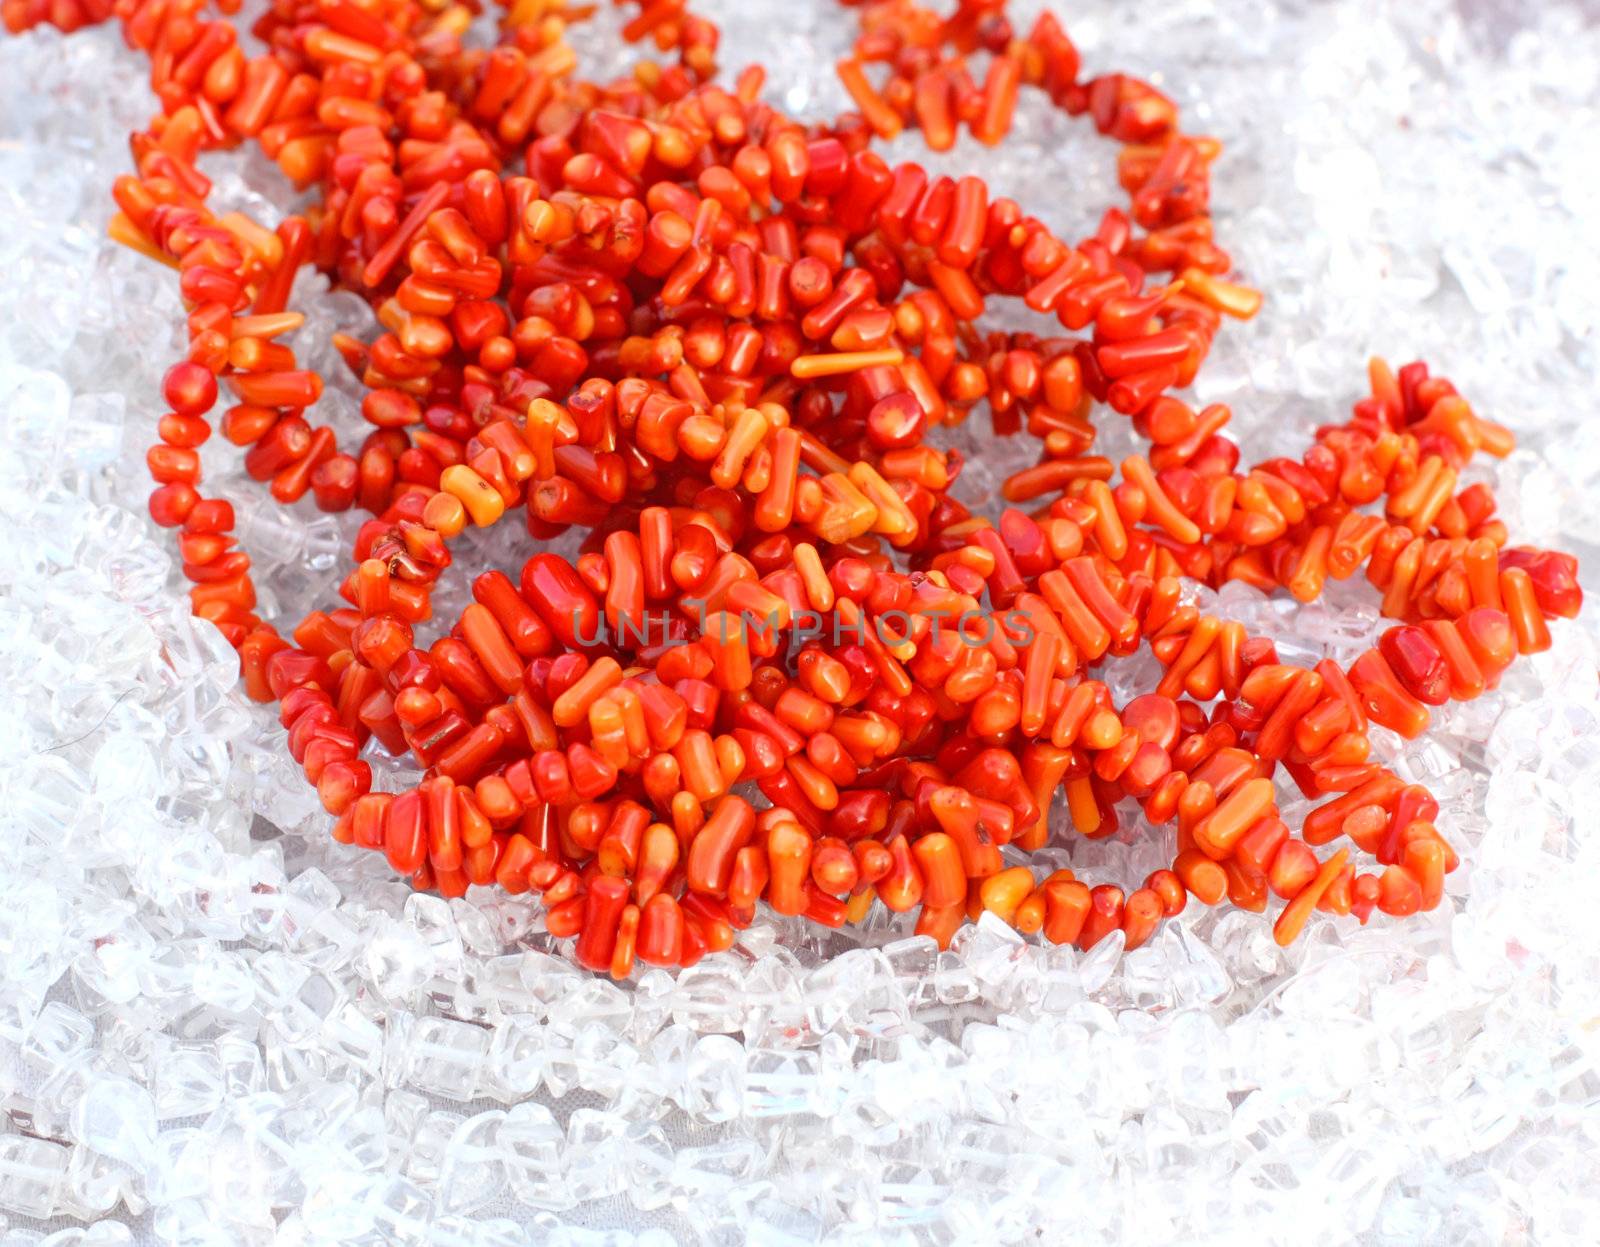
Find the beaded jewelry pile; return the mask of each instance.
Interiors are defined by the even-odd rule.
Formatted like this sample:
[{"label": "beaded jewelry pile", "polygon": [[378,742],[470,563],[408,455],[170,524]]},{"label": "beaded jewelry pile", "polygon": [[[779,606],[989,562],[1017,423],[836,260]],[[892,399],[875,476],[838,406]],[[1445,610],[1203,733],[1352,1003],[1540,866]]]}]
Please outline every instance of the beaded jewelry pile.
[{"label": "beaded jewelry pile", "polygon": [[[1283,898],[1273,934],[1288,944],[1314,912],[1402,916],[1438,905],[1456,857],[1434,824],[1436,801],[1369,757],[1368,726],[1419,736],[1433,706],[1477,696],[1581,605],[1573,558],[1513,545],[1486,485],[1457,486],[1471,456],[1508,454],[1513,439],[1423,366],[1369,365],[1370,393],[1301,455],[1241,467],[1226,408],[1181,402],[1227,317],[1253,316],[1262,298],[1231,277],[1206,211],[1216,140],[1184,134],[1169,98],[1125,74],[1084,78],[1073,42],[1048,14],[1019,35],[998,3],[965,3],[949,18],[898,0],[860,6],[861,36],[837,70],[857,109],[829,125],[800,124],[762,101],[759,68],[715,85],[716,29],[676,0],[653,0],[623,30],[673,56],[606,85],[584,81],[563,32],[583,12],[519,0],[492,51],[463,46],[474,11],[458,4],[341,0],[275,4],[252,30],[268,51],[247,57],[233,25],[193,0],[2,0],[8,28],[120,20],[128,43],[148,53],[162,114],[130,142],[137,171],[116,181],[113,237],[179,271],[191,349],[165,376],[150,515],[176,532],[193,608],[235,645],[250,696],[277,703],[290,748],[347,844],[379,851],[417,887],[456,897],[473,884],[543,894],[547,925],[594,971],[690,965],[755,920],[757,903],[829,926],[861,921],[878,901],[941,942],[986,910],[1023,932],[1088,948],[1116,930],[1135,948],[1193,898],[1260,911]],[[939,152],[964,128],[984,144],[1003,143],[1020,91],[1037,91],[1119,143],[1118,176],[1131,201],[1074,246],[983,183],[884,162],[871,146],[914,127]],[[313,610],[285,636],[260,616],[229,501],[201,496],[199,451],[222,404],[221,431],[279,503],[366,510],[339,608]],[[1350,665],[1281,663],[1272,642],[1198,609],[1186,587],[1237,580],[1304,601],[1363,573],[1395,625]],[[323,381],[278,340],[303,322],[287,304],[296,272],[311,263],[372,304],[384,333],[335,343],[364,386],[369,436],[346,450],[314,419]],[[1132,889],[1021,864],[1052,838],[1117,834],[1133,801],[1149,824],[1177,823],[1175,859]],[[209,210],[200,153],[250,141],[315,201],[275,226]],[[587,534],[576,560],[534,552],[521,567],[472,573],[472,602],[455,622],[433,620],[429,603],[458,536],[497,523],[526,523],[530,550],[574,527]],[[1039,438],[1040,462],[1005,481],[1006,510],[991,522],[952,496],[963,463],[937,436],[975,411],[999,435]],[[1153,689],[1118,707],[1095,669],[1148,643],[1165,673]],[[1152,448],[1116,464],[1092,452],[1099,407],[1126,417]],[[424,768],[407,792],[372,792],[371,742]],[[1297,830],[1277,815],[1278,767],[1317,806]],[[1009,298],[1037,316],[1033,334],[985,330],[984,313]]]}]

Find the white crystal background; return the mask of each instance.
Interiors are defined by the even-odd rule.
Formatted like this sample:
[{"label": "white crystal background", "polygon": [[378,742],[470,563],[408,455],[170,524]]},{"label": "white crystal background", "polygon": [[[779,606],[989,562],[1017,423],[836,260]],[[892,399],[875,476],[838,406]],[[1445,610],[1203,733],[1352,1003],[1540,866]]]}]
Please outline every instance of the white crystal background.
[{"label": "white crystal background", "polygon": [[[110,179],[127,168],[126,135],[153,111],[142,62],[108,29],[0,40],[0,980],[0,1244],[735,1244],[1037,1242],[1593,1243],[1600,1220],[1600,713],[1593,618],[1554,624],[1555,649],[1517,667],[1498,691],[1440,714],[1423,742],[1381,742],[1394,766],[1433,787],[1463,861],[1439,913],[1366,927],[1320,915],[1294,950],[1278,951],[1262,916],[1189,911],[1138,952],[1043,949],[980,925],[944,954],[881,920],[847,943],[760,921],[729,952],[678,976],[651,970],[620,986],[573,969],[529,902],[478,891],[455,903],[408,893],[377,860],[334,845],[269,712],[242,699],[221,637],[187,615],[170,543],[143,518],[160,374],[182,349],[175,281],[105,238]],[[1600,213],[1594,208],[1600,12],[1593,3],[1179,0],[1133,7],[1100,0],[1065,14],[1090,70],[1146,74],[1183,103],[1188,127],[1226,140],[1212,195],[1220,239],[1270,299],[1256,323],[1224,328],[1199,385],[1200,397],[1231,402],[1250,458],[1294,451],[1357,396],[1367,354],[1427,359],[1522,444],[1490,473],[1515,538],[1580,553],[1591,593],[1600,549],[1600,425],[1596,421]],[[975,170],[1074,237],[1116,196],[1112,148],[1035,101],[998,154],[964,143],[943,165]],[[759,57],[788,109],[819,117],[843,106],[829,70],[854,21],[831,5],[717,2],[728,67]],[[207,479],[227,481],[270,610],[303,612],[338,573],[348,522],[273,506],[214,437]],[[1353,583],[1300,611],[1230,590],[1224,606],[1297,657],[1350,656],[1375,634],[1374,594]],[[310,276],[296,290],[309,322],[296,345],[335,376],[328,332],[368,324],[362,303]],[[243,154],[209,158],[220,198],[276,221],[287,195],[270,168]],[[1149,840],[1073,854],[1141,879],[1163,847]],[[619,64],[606,20],[575,35],[592,68]],[[350,429],[355,390],[343,383],[322,404]],[[519,550],[510,532],[482,554],[514,569]]]}]

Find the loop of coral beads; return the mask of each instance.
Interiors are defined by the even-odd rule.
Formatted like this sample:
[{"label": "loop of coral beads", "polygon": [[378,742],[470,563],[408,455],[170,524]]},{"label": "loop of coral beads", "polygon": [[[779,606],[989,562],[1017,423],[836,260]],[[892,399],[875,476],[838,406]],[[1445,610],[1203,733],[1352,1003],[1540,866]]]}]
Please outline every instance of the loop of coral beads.
[{"label": "loop of coral beads", "polygon": [[[177,531],[193,607],[236,645],[250,696],[278,701],[290,748],[348,843],[379,851],[417,886],[457,896],[472,884],[543,893],[549,927],[593,970],[691,964],[754,919],[757,902],[831,926],[862,920],[876,900],[940,942],[986,909],[1026,933],[1087,948],[1119,928],[1133,948],[1193,898],[1259,910],[1279,896],[1278,941],[1292,941],[1313,912],[1404,915],[1437,906],[1457,857],[1435,827],[1436,801],[1369,757],[1371,724],[1415,737],[1447,699],[1476,697],[1581,601],[1570,557],[1509,546],[1486,486],[1457,487],[1473,453],[1507,454],[1512,439],[1421,366],[1370,366],[1370,394],[1302,456],[1241,468],[1222,405],[1197,412],[1168,393],[1192,381],[1224,316],[1253,316],[1261,296],[1231,280],[1207,212],[1215,140],[1183,135],[1171,100],[1125,74],[1082,79],[1076,48],[1049,14],[1019,38],[998,3],[964,3],[946,20],[901,0],[863,6],[861,38],[837,69],[859,112],[808,129],[760,101],[761,70],[713,85],[716,28],[674,3],[647,3],[623,30],[677,55],[609,85],[580,80],[560,7],[518,0],[491,51],[463,47],[469,10],[397,0],[278,0],[252,29],[269,50],[252,58],[198,0],[2,0],[8,28],[121,20],[128,43],[149,53],[163,114],[132,140],[137,172],[116,180],[113,237],[179,271],[191,350],[165,377],[150,514]],[[870,143],[912,126],[943,151],[961,130],[1001,143],[1022,90],[1038,91],[1121,144],[1117,171],[1131,202],[1073,246],[984,185],[880,160]],[[225,388],[221,430],[279,502],[368,510],[338,610],[311,612],[286,640],[261,618],[229,502],[201,496],[199,452]],[[1282,664],[1272,645],[1185,602],[1183,583],[1240,580],[1305,601],[1364,568],[1394,626],[1350,666]],[[307,418],[323,386],[279,339],[303,323],[286,305],[295,272],[311,263],[370,300],[385,331],[371,344],[340,338],[373,431],[352,451]],[[1050,838],[1049,809],[1059,788],[1075,835],[1113,835],[1125,797],[1178,834],[1175,859],[1130,892],[1024,864]],[[547,553],[472,580],[473,604],[427,649],[415,642],[455,536],[520,510],[534,539],[588,530],[576,562]],[[962,463],[924,438],[987,402],[996,432],[1040,438],[1040,463],[1009,478],[998,522],[973,516],[948,493]],[[202,151],[253,140],[318,204],[274,227],[208,210]],[[1091,670],[1148,642],[1165,672],[1156,688],[1119,708]],[[1152,448],[1117,465],[1092,453],[1096,404],[1126,415]],[[1049,334],[979,334],[974,321],[1004,297],[1058,323]],[[426,769],[408,792],[373,793],[368,740]],[[1296,834],[1279,817],[1272,778],[1279,765],[1316,806]],[[1382,873],[1358,873],[1350,848],[1373,856]]]}]

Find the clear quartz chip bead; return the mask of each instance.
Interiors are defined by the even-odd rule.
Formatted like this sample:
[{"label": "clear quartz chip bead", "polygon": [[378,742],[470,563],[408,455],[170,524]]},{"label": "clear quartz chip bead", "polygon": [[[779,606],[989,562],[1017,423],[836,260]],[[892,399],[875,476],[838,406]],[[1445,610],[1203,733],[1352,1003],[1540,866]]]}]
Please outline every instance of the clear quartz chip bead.
[{"label": "clear quartz chip bead", "polygon": [[59,1199],[60,1211],[84,1220],[112,1211],[120,1199],[137,1208],[141,1201],[135,1190],[142,1184],[134,1177],[131,1167],[85,1146],[73,1148],[69,1161],[66,1184]]},{"label": "clear quartz chip bead", "polygon": [[157,1131],[156,1107],[150,1093],[141,1085],[125,1078],[101,1075],[90,1081],[72,1114],[72,1132],[81,1143],[140,1172],[146,1169]]},{"label": "clear quartz chip bead", "polygon": [[743,1113],[750,1118],[778,1118],[817,1113],[821,1105],[822,1084],[819,1057],[814,1051],[768,1050],[748,1050],[743,1081]]},{"label": "clear quartz chip bead", "polygon": [[372,1207],[379,1192],[385,1189],[388,1179],[382,1174],[351,1171],[330,1167],[309,1182],[306,1197],[299,1209],[300,1221],[298,1225],[291,1221],[280,1227],[280,1238],[308,1244],[325,1242],[364,1243],[375,1239],[375,1220]]},{"label": "clear quartz chip bead", "polygon": [[567,1124],[565,1153],[566,1179],[574,1198],[580,1202],[605,1198],[618,1192],[624,1184],[623,1154],[628,1122],[619,1114],[603,1110],[580,1108],[573,1112]]},{"label": "clear quartz chip bead", "polygon": [[504,1102],[514,1103],[534,1094],[545,1072],[549,1044],[548,1027],[530,1014],[514,1014],[501,1020],[493,1029],[483,1074],[482,1093]]},{"label": "clear quartz chip bead", "polygon": [[497,1132],[497,1142],[503,1156],[512,1192],[520,1202],[536,1208],[558,1211],[571,1207],[575,1198],[564,1174],[565,1134],[548,1108],[541,1104],[526,1102],[516,1105],[508,1111]]},{"label": "clear quartz chip bead", "polygon": [[165,1129],[158,1137],[152,1152],[152,1161],[147,1176],[143,1194],[157,1207],[204,1196],[211,1187],[212,1142],[202,1130],[193,1128]]},{"label": "clear quartz chip bead", "polygon": [[705,1035],[696,1042],[689,1056],[685,1073],[683,1108],[693,1115],[709,1122],[725,1122],[738,1116],[743,1096],[744,1054],[741,1045],[728,1035]]},{"label": "clear quartz chip bead", "polygon": [[424,1115],[412,1137],[409,1149],[403,1160],[402,1172],[420,1187],[430,1191],[438,1188],[440,1175],[444,1168],[451,1138],[464,1119],[460,1114],[432,1110]]},{"label": "clear quartz chip bead", "polygon": [[436,967],[434,951],[422,934],[409,924],[380,916],[377,929],[368,936],[364,956],[364,969],[373,986],[388,1000],[402,1005],[413,1000],[434,975]]},{"label": "clear quartz chip bead", "polygon": [[430,1241],[430,1231],[435,1215],[434,1203],[421,1188],[403,1178],[394,1177],[386,1184],[375,1189],[368,1201],[378,1242],[420,1247]]},{"label": "clear quartz chip bead", "polygon": [[381,1073],[384,1035],[380,1022],[369,1016],[360,1003],[353,1000],[346,1002],[326,1019],[320,1033],[320,1039],[331,1055],[347,1063],[351,1070],[367,1077],[375,1077]]},{"label": "clear quartz chip bead", "polygon": [[666,1207],[672,1199],[675,1154],[661,1125],[650,1120],[634,1120],[629,1124],[621,1145],[622,1157],[621,1171],[627,1197],[634,1206],[646,1212]]},{"label": "clear quartz chip bead", "polygon": [[708,1201],[725,1199],[731,1192],[752,1182],[760,1172],[766,1160],[765,1149],[755,1139],[736,1136],[715,1142],[684,1147],[677,1150],[672,1180],[676,1193],[674,1207],[685,1210]]},{"label": "clear quartz chip bead", "polygon": [[215,1049],[209,1045],[171,1047],[156,1059],[153,1093],[156,1117],[163,1121],[204,1115],[219,1106],[224,1096],[222,1067]]},{"label": "clear quartz chip bead", "polygon": [[42,1009],[30,1030],[23,1051],[24,1060],[39,1071],[50,1071],[87,1049],[95,1033],[95,1023],[61,1001],[49,1001]]},{"label": "clear quartz chip bead", "polygon": [[447,1213],[474,1213],[497,1200],[507,1187],[508,1177],[501,1156],[499,1133],[507,1115],[503,1111],[495,1110],[476,1115],[460,1123],[448,1141],[438,1182],[440,1208]]},{"label": "clear quartz chip bead", "polygon": [[21,1135],[2,1135],[0,1139],[0,1208],[25,1216],[41,1219],[51,1217],[64,1182],[69,1161],[69,1150],[61,1144]]},{"label": "clear quartz chip bead", "polygon": [[406,1090],[395,1090],[384,1097],[383,1106],[384,1127],[389,1150],[397,1156],[409,1150],[418,1131],[430,1110],[429,1102],[421,1095]]},{"label": "clear quartz chip bead", "polygon": [[443,1017],[418,1018],[406,1046],[405,1080],[412,1086],[422,1091],[464,1101],[473,1098],[476,1093],[491,1038],[488,1029]]},{"label": "clear quartz chip bead", "polygon": [[422,892],[410,894],[405,903],[402,918],[431,949],[434,972],[446,978],[460,978],[464,949],[462,937],[449,901],[442,897]]}]

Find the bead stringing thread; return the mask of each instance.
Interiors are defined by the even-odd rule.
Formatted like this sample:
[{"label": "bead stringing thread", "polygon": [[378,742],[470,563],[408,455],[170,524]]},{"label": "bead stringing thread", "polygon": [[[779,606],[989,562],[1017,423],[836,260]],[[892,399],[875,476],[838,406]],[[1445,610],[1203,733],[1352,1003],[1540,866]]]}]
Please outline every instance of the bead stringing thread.
[{"label": "bead stringing thread", "polygon": [[[941,943],[986,910],[1024,933],[1088,948],[1117,929],[1134,948],[1193,898],[1261,911],[1278,895],[1277,941],[1293,941],[1313,911],[1401,916],[1437,906],[1457,857],[1435,826],[1436,800],[1370,758],[1369,725],[1417,737],[1436,706],[1490,689],[1515,656],[1549,648],[1548,618],[1575,616],[1582,601],[1570,556],[1512,546],[1486,485],[1457,486],[1473,454],[1507,455],[1513,438],[1421,365],[1369,365],[1369,394],[1304,453],[1240,469],[1224,405],[1196,411],[1169,393],[1192,382],[1224,317],[1253,317],[1262,296],[1233,280],[1207,214],[1215,139],[1183,135],[1171,100],[1126,74],[1082,79],[1077,49],[1049,13],[1019,38],[998,3],[962,3],[948,19],[901,0],[859,6],[862,33],[837,72],[859,111],[806,128],[762,102],[759,66],[715,85],[716,28],[675,1],[643,4],[622,33],[676,55],[607,85],[580,80],[560,4],[516,0],[491,51],[463,47],[470,7],[396,0],[277,0],[252,28],[268,51],[246,57],[233,26],[194,0],[0,0],[8,29],[120,20],[127,43],[148,53],[162,114],[131,141],[137,172],[117,179],[111,237],[179,271],[191,348],[165,375],[149,512],[177,535],[193,608],[236,646],[248,694],[277,704],[291,750],[347,843],[382,852],[417,887],[456,896],[473,884],[542,893],[548,926],[586,967],[626,978],[637,963],[683,967],[731,944],[759,903],[830,926],[861,921],[877,900]],[[981,182],[883,162],[870,145],[913,127],[939,152],[965,127],[984,144],[1002,143],[1024,87],[1113,137],[1128,205],[1072,246]],[[199,452],[224,389],[223,433],[278,502],[367,510],[338,610],[313,610],[285,639],[261,617],[229,502],[201,496]],[[1184,583],[1238,580],[1306,601],[1364,569],[1393,625],[1349,666],[1282,664],[1272,644],[1185,601]],[[369,344],[338,337],[373,430],[352,454],[307,419],[324,386],[278,339],[303,323],[287,304],[295,272],[312,263],[372,302],[384,332]],[[1124,797],[1178,834],[1174,860],[1131,891],[1006,862],[1046,844],[1058,788],[1075,835],[1115,835]],[[521,508],[535,544],[575,526],[588,533],[576,562],[545,552],[472,581],[473,604],[426,650],[414,643],[456,536]],[[998,522],[974,516],[948,493],[963,463],[923,439],[983,402],[998,434],[1040,438],[1041,462],[1008,478]],[[253,139],[317,204],[275,226],[209,211],[200,152]],[[1117,707],[1094,665],[1149,644],[1164,673],[1155,688]],[[1091,452],[1097,404],[1127,416],[1151,448],[1116,465]],[[974,323],[996,297],[1056,319],[1064,336],[979,331]],[[373,793],[368,740],[426,770],[405,793]],[[1296,835],[1279,815],[1272,778],[1279,766],[1315,806]],[[1352,847],[1383,869],[1358,873]]]}]

